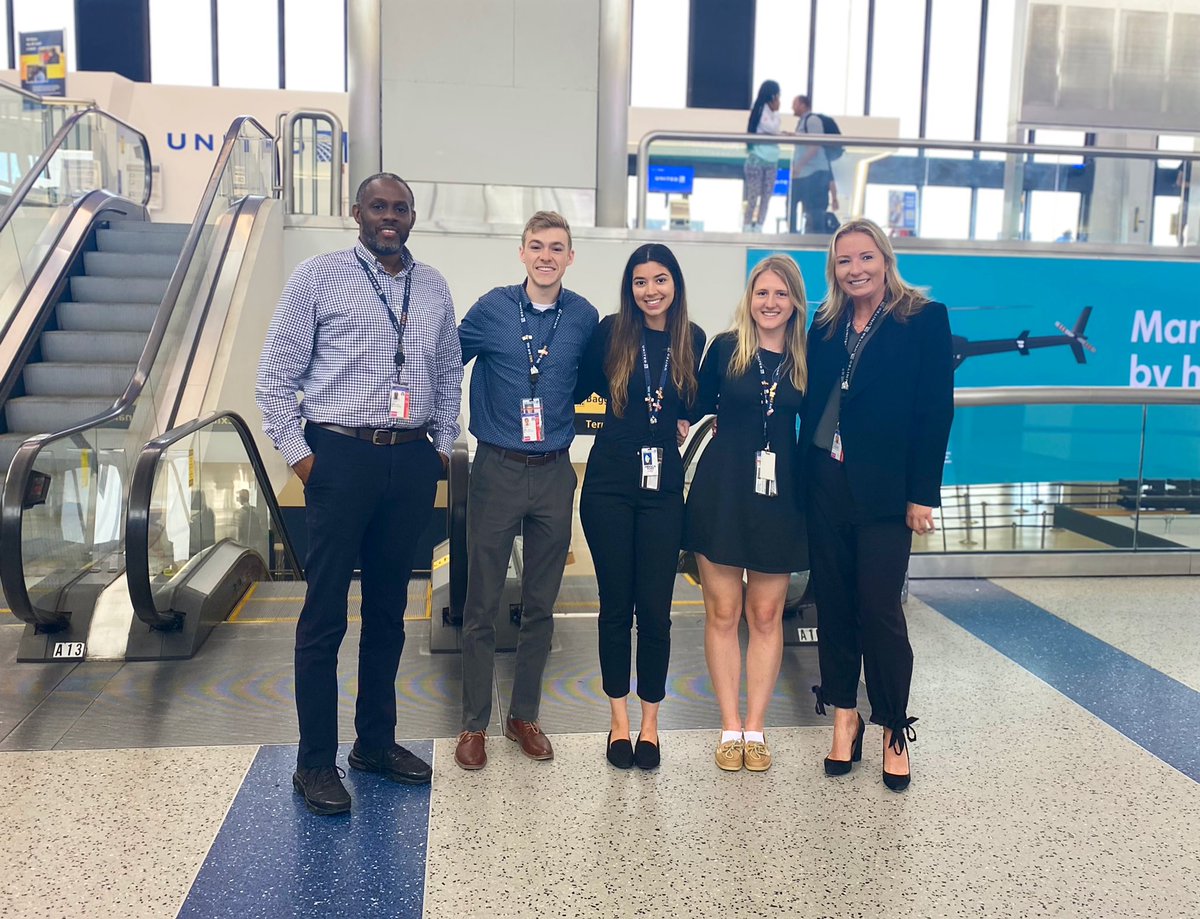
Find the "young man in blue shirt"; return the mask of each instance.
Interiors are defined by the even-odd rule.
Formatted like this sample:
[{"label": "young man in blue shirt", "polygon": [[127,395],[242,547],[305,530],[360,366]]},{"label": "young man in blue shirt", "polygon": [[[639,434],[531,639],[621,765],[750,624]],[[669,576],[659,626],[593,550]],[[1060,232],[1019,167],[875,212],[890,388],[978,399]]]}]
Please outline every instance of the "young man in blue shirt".
[{"label": "young man in blue shirt", "polygon": [[559,590],[570,544],[576,475],[567,452],[574,435],[574,390],[580,357],[598,321],[598,311],[585,299],[561,286],[563,276],[574,257],[569,226],[561,214],[541,211],[531,217],[523,232],[519,255],[528,275],[522,283],[494,289],[479,299],[461,321],[459,332],[464,364],[475,358],[470,389],[470,429],[479,442],[472,467],[468,503],[468,583],[462,632],[463,720],[454,760],[464,769],[481,769],[486,763],[486,733],[492,708],[495,641],[495,623],[515,536],[523,534],[522,612],[513,689],[503,731],[532,760],[551,760],[554,750],[537,723],[542,680],[553,632],[552,611]]}]

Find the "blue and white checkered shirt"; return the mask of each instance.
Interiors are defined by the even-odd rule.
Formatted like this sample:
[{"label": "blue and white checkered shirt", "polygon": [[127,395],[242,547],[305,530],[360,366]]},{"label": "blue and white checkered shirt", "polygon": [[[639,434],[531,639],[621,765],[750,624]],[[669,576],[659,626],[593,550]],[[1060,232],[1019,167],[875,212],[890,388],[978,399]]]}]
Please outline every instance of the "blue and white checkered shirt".
[{"label": "blue and white checkered shirt", "polygon": [[[463,366],[451,294],[442,274],[403,251],[403,270],[393,278],[359,240],[353,248],[310,258],[297,266],[281,295],[261,353],[255,397],[264,418],[264,430],[290,466],[311,453],[302,433],[301,419],[351,427],[406,428],[429,424],[435,449],[447,456],[458,434]],[[391,388],[396,384],[409,388],[411,396],[410,420],[394,423],[389,416]],[[394,362],[406,274],[412,273],[408,322],[404,331],[404,365],[398,369]],[[362,262],[374,273],[398,325],[390,320]]]}]

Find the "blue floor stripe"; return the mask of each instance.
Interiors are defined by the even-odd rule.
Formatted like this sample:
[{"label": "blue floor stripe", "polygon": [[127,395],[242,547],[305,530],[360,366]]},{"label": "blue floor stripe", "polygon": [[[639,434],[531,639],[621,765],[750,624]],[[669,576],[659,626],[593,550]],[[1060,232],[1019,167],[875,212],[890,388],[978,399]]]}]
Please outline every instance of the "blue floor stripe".
[{"label": "blue floor stripe", "polygon": [[[350,814],[322,818],[309,813],[291,785],[297,749],[293,744],[261,747],[178,916],[249,919],[253,917],[418,917],[422,916],[430,788],[398,785],[376,775],[348,770],[346,784],[354,803]],[[428,761],[432,754],[432,742],[405,743],[410,750]],[[340,748],[338,762],[344,766],[349,747]]]},{"label": "blue floor stripe", "polygon": [[918,598],[1053,687],[1159,758],[1200,783],[1200,693],[1011,592],[985,580],[930,580],[912,583],[912,591]]}]

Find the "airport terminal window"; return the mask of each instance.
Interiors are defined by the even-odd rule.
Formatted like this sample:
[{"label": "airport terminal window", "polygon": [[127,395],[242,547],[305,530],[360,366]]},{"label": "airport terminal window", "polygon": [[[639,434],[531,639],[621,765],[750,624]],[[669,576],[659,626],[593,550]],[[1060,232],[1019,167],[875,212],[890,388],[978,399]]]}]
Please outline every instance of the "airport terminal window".
[{"label": "airport terminal window", "polygon": [[755,11],[754,66],[753,86],[757,88],[764,80],[773,79],[780,83],[784,97],[782,108],[785,113],[790,111],[790,100],[797,94],[808,94],[808,57],[810,26],[810,4],[793,0],[758,0]]},{"label": "airport terminal window", "polygon": [[993,142],[1007,142],[1014,139],[1008,136],[1008,125],[1010,113],[1010,97],[1013,90],[1012,77],[1013,36],[1015,25],[1015,0],[990,0],[988,9],[981,133],[980,139]]},{"label": "airport terminal window", "polygon": [[13,19],[14,55],[19,55],[19,50],[16,46],[21,32],[64,29],[68,67],[73,70],[77,64],[74,37],[74,0],[13,0],[12,9]]},{"label": "airport terminal window", "polygon": [[346,90],[344,20],[344,0],[287,0],[285,8],[285,69],[286,89],[329,92],[342,92]]},{"label": "airport terminal window", "polygon": [[218,0],[218,22],[219,86],[270,89],[279,87],[278,35],[279,29],[277,0]]},{"label": "airport terminal window", "polygon": [[662,108],[687,108],[687,73],[690,5],[688,0],[635,0],[633,7],[631,63],[631,105],[635,107]]},{"label": "airport terminal window", "polygon": [[981,6],[981,0],[934,0],[931,13],[930,54],[925,135],[930,138],[954,140],[973,140],[974,122],[976,97]]},{"label": "airport terminal window", "polygon": [[875,15],[875,45],[872,58],[871,113],[872,117],[894,117],[900,119],[899,135],[903,137],[918,137],[920,121],[921,71],[924,37],[925,0],[889,0],[885,3],[877,3]]},{"label": "airport terminal window", "polygon": [[[865,90],[866,42],[869,0],[847,0],[838,4],[820,3],[817,7],[816,34],[812,94],[815,110],[831,114],[862,114]],[[879,8],[889,5],[876,3],[876,38],[883,35],[878,26]],[[876,61],[881,46],[876,42]]]},{"label": "airport terminal window", "polygon": [[150,0],[149,17],[151,44],[151,76],[154,83],[171,85],[208,86],[213,84],[210,0]]}]

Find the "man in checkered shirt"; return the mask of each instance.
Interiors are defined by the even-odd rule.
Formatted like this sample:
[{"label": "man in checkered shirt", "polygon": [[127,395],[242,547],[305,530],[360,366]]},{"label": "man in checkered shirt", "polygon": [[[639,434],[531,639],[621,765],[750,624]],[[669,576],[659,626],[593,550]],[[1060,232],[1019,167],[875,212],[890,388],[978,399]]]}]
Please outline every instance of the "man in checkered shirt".
[{"label": "man in checkered shirt", "polygon": [[347,812],[351,803],[337,767],[337,653],[347,627],[347,594],[356,562],[361,559],[362,617],[355,743],[348,765],[410,785],[430,782],[431,766],[395,743],[395,680],[405,635],[403,619],[415,550],[432,514],[435,492],[457,435],[463,365],[451,294],[441,273],[413,258],[405,245],[415,220],[413,192],[400,177],[384,172],[368,178],[359,187],[352,213],[360,229],[356,246],[303,261],[292,274],[279,301],[260,359],[256,398],[264,417],[264,430],[304,484],[308,536],[307,593],[296,631],[295,682],[300,739],[294,787],[315,814]]}]

